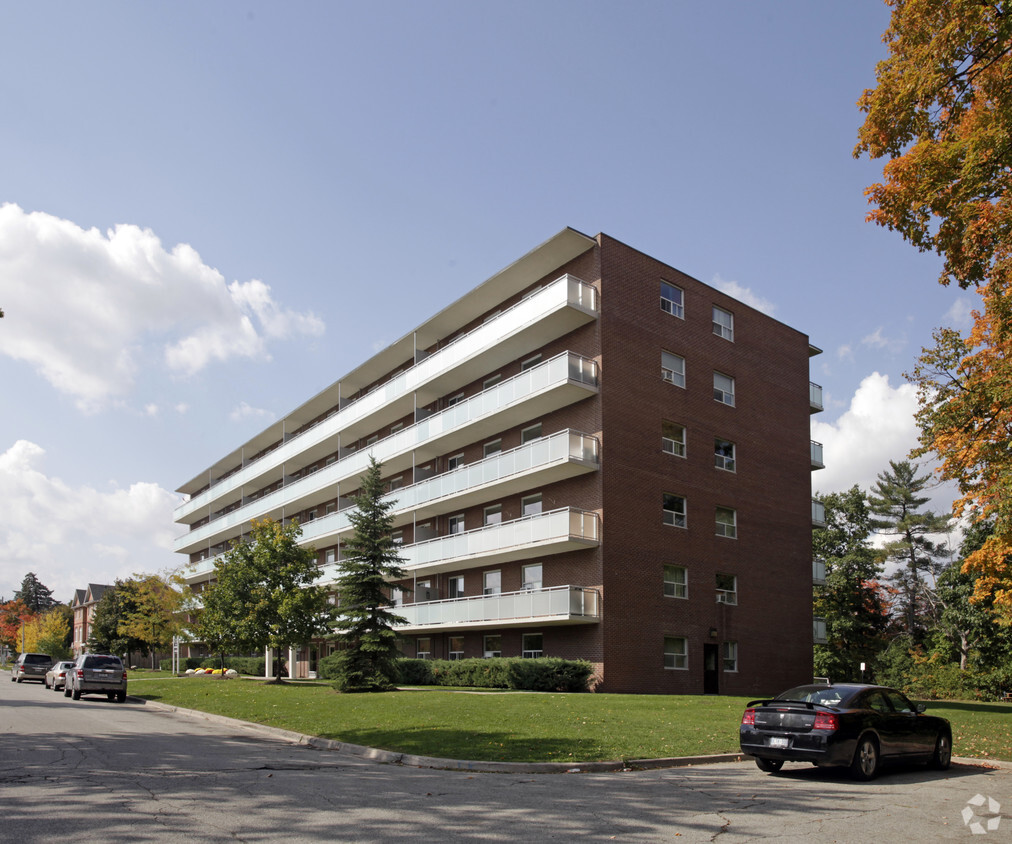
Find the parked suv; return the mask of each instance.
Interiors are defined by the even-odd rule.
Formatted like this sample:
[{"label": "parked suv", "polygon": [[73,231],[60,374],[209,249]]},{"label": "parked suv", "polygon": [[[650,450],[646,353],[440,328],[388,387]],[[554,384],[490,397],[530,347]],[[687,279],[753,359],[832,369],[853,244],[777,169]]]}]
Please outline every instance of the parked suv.
[{"label": "parked suv", "polygon": [[52,658],[48,654],[28,653],[21,653],[13,664],[11,678],[12,682],[20,683],[24,680],[33,680],[45,682],[46,673],[53,664]]},{"label": "parked suv", "polygon": [[114,699],[121,703],[126,700],[127,680],[127,673],[119,657],[105,654],[84,654],[78,657],[74,665],[66,674],[64,694],[78,701],[83,694],[105,694],[110,701]]}]

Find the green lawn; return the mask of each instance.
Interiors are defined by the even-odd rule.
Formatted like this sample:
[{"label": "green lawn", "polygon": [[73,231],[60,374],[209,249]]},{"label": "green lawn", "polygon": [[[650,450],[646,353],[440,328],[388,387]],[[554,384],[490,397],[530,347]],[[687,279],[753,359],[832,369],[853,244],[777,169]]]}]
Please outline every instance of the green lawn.
[{"label": "green lawn", "polygon": [[[360,745],[434,757],[488,761],[590,761],[669,757],[738,752],[737,730],[746,697],[581,694],[467,693],[433,689],[357,695],[339,694],[324,682],[298,682],[277,686],[258,680],[224,680],[208,677],[161,679],[156,673],[131,673],[130,695]],[[955,754],[1012,760],[1012,705],[935,702],[928,709],[952,720]]]}]

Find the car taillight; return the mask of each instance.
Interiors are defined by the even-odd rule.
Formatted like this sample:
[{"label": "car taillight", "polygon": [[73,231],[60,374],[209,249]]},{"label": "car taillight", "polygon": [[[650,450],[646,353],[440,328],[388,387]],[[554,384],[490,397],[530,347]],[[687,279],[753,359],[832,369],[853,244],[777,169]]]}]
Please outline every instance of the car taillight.
[{"label": "car taillight", "polygon": [[127,679],[127,672],[128,671],[124,670],[122,676],[123,681],[126,681]]},{"label": "car taillight", "polygon": [[77,669],[76,672],[76,676],[79,678],[83,678],[84,674],[83,669]]},{"label": "car taillight", "polygon": [[839,725],[837,716],[835,714],[822,712],[815,712],[815,720],[813,725],[813,729],[822,730],[836,730]]},{"label": "car taillight", "polygon": [[755,722],[755,710],[751,708],[744,711],[741,721],[741,725],[754,726]]}]

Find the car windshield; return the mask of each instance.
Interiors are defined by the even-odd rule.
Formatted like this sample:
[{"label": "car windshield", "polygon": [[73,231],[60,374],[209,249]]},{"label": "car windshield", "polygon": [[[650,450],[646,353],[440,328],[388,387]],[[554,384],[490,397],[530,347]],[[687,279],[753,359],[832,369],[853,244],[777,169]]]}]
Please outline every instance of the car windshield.
[{"label": "car windshield", "polygon": [[842,690],[831,687],[822,687],[805,686],[794,688],[777,695],[776,700],[791,700],[827,706],[838,706],[845,696]]}]

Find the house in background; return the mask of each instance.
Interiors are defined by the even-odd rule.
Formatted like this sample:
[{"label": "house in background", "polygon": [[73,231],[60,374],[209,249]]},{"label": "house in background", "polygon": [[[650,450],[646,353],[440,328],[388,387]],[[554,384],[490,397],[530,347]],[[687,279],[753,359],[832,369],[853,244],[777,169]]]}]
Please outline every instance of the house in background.
[{"label": "house in background", "polygon": [[[347,515],[371,454],[381,461],[396,519],[395,533],[409,578],[392,585],[406,656],[451,659],[498,656],[583,658],[595,664],[598,690],[611,692],[761,694],[812,679],[812,470],[822,467],[821,447],[810,439],[809,415],[821,408],[821,389],[809,381],[809,356],[818,352],[806,335],[603,233],[592,237],[567,228],[459,299],[186,482],[174,517],[186,530],[174,547],[188,559],[185,577],[198,595],[213,575],[213,561],[259,517],[300,521],[303,543],[316,549],[322,583],[335,582],[351,527]],[[288,658],[292,676],[307,676],[337,642],[323,639]]]},{"label": "house in background", "polygon": [[73,638],[72,649],[75,657],[85,652],[97,605],[102,596],[112,586],[100,584],[89,584],[86,589],[77,589],[71,604],[73,612]]}]

